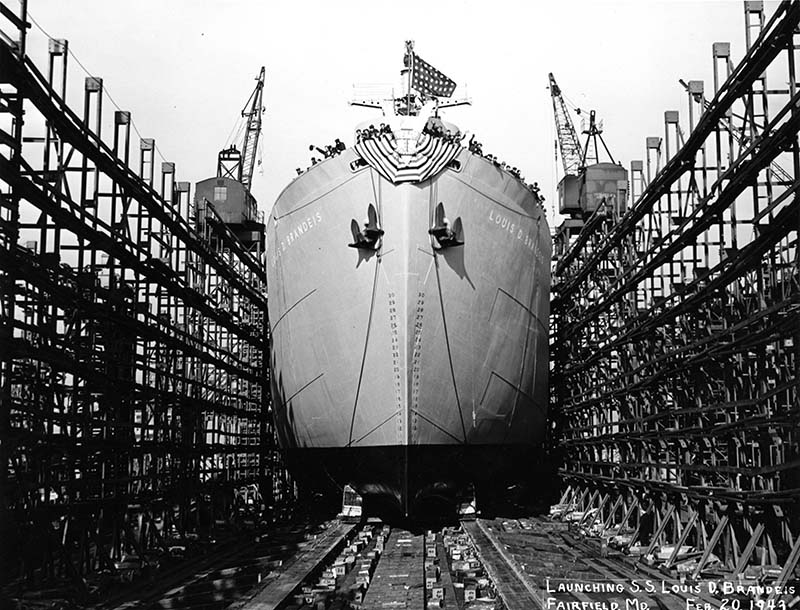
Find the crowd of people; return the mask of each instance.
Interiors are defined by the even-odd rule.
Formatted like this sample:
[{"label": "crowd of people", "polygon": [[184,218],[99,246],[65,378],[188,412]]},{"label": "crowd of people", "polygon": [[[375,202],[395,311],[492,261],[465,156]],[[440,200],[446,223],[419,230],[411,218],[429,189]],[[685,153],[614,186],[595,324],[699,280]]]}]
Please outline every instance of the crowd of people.
[{"label": "crowd of people", "polygon": [[[483,153],[482,143],[478,141],[473,133],[467,143],[467,147],[470,152],[484,158],[492,163],[497,167],[509,173],[524,184],[540,201],[544,201],[544,197],[539,193],[540,189],[537,182],[531,184],[527,183],[518,168],[498,159],[496,155]],[[442,138],[449,143],[460,144],[466,135],[459,131],[454,133],[444,127],[441,121],[430,119],[425,126],[422,132],[429,135]],[[393,141],[394,135],[390,126],[385,123],[380,123],[378,127],[372,124],[365,128],[356,130],[356,143],[387,136]],[[313,145],[308,146],[310,151],[317,151],[322,157],[311,156],[311,167],[325,159],[333,157],[343,152],[346,148],[345,144],[337,137],[333,144],[325,146],[324,148]],[[297,167],[297,175],[301,175],[304,171]]]},{"label": "crowd of people", "polygon": [[464,134],[459,131],[454,133],[444,127],[441,123],[432,119],[428,121],[423,129],[423,133],[425,133],[435,137],[439,137],[445,140],[447,143],[460,144],[464,138]]},{"label": "crowd of people", "polygon": [[[345,150],[346,146],[339,138],[335,138],[334,143],[323,147],[312,145],[309,146],[309,151],[313,152],[316,151],[322,156],[319,159],[316,155],[311,157],[311,166],[313,166],[325,159],[333,157],[339,154]],[[296,172],[298,176],[305,172],[300,168],[296,168]],[[311,168],[310,167],[305,169],[306,171]]]},{"label": "crowd of people", "polygon": [[[319,153],[319,157],[315,155],[311,157],[311,166],[307,167],[305,171],[324,160],[335,156],[346,150],[346,145],[337,137],[333,144],[322,147],[311,145],[309,147],[309,151]],[[365,128],[356,130],[356,142],[359,143],[365,140],[377,138],[386,135],[393,139],[394,135],[389,125],[382,123],[377,128],[372,124]],[[300,168],[296,168],[296,172],[298,176],[305,172]]]},{"label": "crowd of people", "polygon": [[496,155],[483,153],[482,143],[476,140],[474,134],[470,138],[467,145],[469,151],[484,158],[492,163],[497,167],[509,173],[524,184],[540,201],[544,201],[544,197],[540,193],[540,189],[537,182],[531,184],[526,182],[524,177],[518,168],[498,159]]},{"label": "crowd of people", "polygon": [[381,123],[377,129],[372,123],[366,128],[356,130],[356,142],[359,143],[365,140],[378,138],[385,135],[394,140],[394,135],[389,125],[385,123]]},{"label": "crowd of people", "polygon": [[474,134],[472,134],[468,142],[468,150],[473,153],[478,155],[483,156],[482,148],[482,144],[476,140]]}]

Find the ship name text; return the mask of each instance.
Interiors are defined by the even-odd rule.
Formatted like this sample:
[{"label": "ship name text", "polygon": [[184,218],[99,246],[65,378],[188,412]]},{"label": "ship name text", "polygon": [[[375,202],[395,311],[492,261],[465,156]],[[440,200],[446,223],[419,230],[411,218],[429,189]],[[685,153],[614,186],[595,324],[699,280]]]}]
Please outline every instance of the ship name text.
[{"label": "ship name text", "polygon": [[496,212],[490,208],[488,220],[490,224],[493,224],[506,231],[510,238],[515,238],[534,253],[537,261],[541,262],[542,256],[538,241],[535,237],[531,235],[528,231],[512,221],[509,217]]},{"label": "ship name text", "polygon": [[302,236],[313,228],[322,223],[323,219],[320,212],[316,212],[315,214],[297,222],[286,234],[275,247],[275,255],[276,259],[297,241]]}]

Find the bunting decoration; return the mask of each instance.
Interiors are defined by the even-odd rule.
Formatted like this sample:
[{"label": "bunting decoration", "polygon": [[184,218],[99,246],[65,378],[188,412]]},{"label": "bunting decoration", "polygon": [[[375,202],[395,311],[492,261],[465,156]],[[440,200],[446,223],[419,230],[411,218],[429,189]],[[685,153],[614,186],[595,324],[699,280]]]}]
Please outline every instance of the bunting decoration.
[{"label": "bunting decoration", "polygon": [[444,169],[458,154],[461,149],[460,145],[429,134],[422,134],[417,142],[417,146],[414,152],[410,154],[401,154],[396,148],[391,137],[386,134],[376,138],[365,139],[355,145],[355,150],[370,166],[374,168],[385,178],[395,184],[403,182],[421,182],[435,175]]}]

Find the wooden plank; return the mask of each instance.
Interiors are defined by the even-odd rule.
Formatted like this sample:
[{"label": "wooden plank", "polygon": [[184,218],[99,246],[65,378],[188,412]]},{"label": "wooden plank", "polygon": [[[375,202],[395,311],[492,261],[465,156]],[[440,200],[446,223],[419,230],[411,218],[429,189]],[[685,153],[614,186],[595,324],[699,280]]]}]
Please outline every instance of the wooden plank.
[{"label": "wooden plank", "polygon": [[373,609],[389,608],[409,610],[423,610],[425,606],[424,558],[423,537],[403,530],[392,530],[365,596],[363,607]]},{"label": "wooden plank", "polygon": [[477,550],[480,559],[487,573],[494,583],[499,596],[503,599],[505,606],[509,610],[528,610],[532,608],[544,609],[544,600],[541,592],[529,584],[513,559],[502,547],[492,532],[483,523],[483,519],[472,522],[463,522],[464,531],[469,535]]},{"label": "wooden plank", "polygon": [[243,605],[243,610],[274,610],[334,551],[339,544],[356,526],[352,524],[338,523],[316,540],[309,548],[298,554],[294,562],[285,566],[280,575],[274,580],[270,582]]}]

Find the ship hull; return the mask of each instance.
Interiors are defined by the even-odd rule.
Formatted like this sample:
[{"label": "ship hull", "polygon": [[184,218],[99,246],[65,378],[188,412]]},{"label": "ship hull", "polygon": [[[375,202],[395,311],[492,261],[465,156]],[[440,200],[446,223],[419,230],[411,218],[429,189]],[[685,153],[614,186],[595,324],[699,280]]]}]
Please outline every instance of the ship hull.
[{"label": "ship hull", "polygon": [[312,491],[329,490],[335,494],[345,483],[356,489],[364,497],[366,513],[387,516],[452,516],[457,505],[469,500],[474,492],[481,510],[506,506],[509,499],[509,487],[516,494],[535,492],[536,498],[550,496],[552,472],[543,458],[542,448],[535,445],[404,445],[351,448],[292,449],[286,452],[287,463],[303,489]]},{"label": "ship hull", "polygon": [[[406,512],[424,496],[483,480],[498,482],[524,469],[545,435],[547,399],[550,236],[545,216],[532,193],[513,177],[482,158],[462,149],[453,166],[422,182],[393,184],[372,167],[359,166],[357,153],[351,150],[317,165],[293,182],[278,198],[269,223],[268,268],[273,407],[280,444],[300,473],[324,472],[342,485],[349,483],[364,494],[393,499]],[[362,225],[372,203],[384,233],[374,250],[353,248],[352,224]],[[461,219],[463,245],[444,248],[430,233],[439,203],[452,224]]]}]

